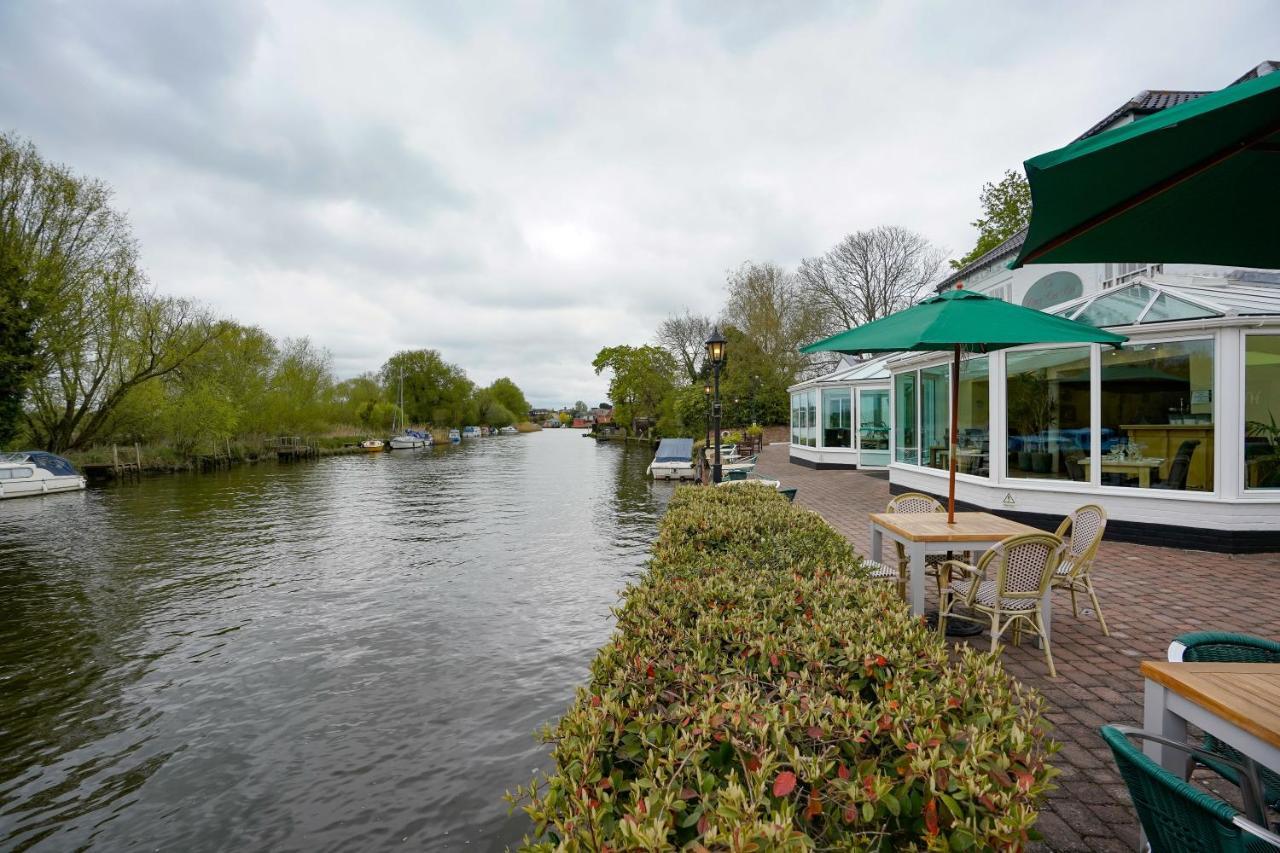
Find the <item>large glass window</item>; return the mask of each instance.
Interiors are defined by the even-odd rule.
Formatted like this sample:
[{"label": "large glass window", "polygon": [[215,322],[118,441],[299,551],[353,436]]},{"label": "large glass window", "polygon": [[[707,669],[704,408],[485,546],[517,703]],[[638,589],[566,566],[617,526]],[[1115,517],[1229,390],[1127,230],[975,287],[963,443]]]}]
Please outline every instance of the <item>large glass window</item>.
[{"label": "large glass window", "polygon": [[920,370],[920,400],[921,462],[930,468],[948,468],[949,436],[949,382],[950,364]]},{"label": "large glass window", "polygon": [[805,444],[810,447],[817,447],[818,417],[818,393],[816,389],[806,392],[806,417]]},{"label": "large glass window", "polygon": [[888,466],[889,460],[889,390],[860,390],[858,403],[860,464],[866,466]]},{"label": "large glass window", "polygon": [[957,472],[986,477],[990,475],[990,432],[989,359],[986,355],[965,360],[961,363],[958,402]]},{"label": "large glass window", "polygon": [[824,447],[833,448],[852,448],[852,401],[850,389],[845,388],[822,390],[823,414],[823,429],[822,442]]},{"label": "large glass window", "polygon": [[791,395],[791,443],[795,445],[799,445],[803,444],[803,420],[804,416],[803,395],[796,393]]},{"label": "large glass window", "polygon": [[1245,340],[1244,413],[1245,417],[1244,460],[1246,489],[1280,489],[1280,335],[1246,335]]},{"label": "large glass window", "polygon": [[1007,445],[1009,477],[1019,477],[1087,481],[1090,446],[1090,375],[1088,346],[1057,349],[1011,352],[1006,355]]},{"label": "large glass window", "polygon": [[1101,400],[1101,434],[1102,438],[1101,481],[1105,485],[1191,491],[1213,491],[1214,442],[1213,405],[1214,350],[1212,339],[1129,345],[1120,350],[1105,348],[1102,354]]},{"label": "large glass window", "polygon": [[911,464],[919,464],[919,449],[916,438],[917,407],[916,402],[916,373],[900,373],[894,377],[894,440],[896,461]]}]

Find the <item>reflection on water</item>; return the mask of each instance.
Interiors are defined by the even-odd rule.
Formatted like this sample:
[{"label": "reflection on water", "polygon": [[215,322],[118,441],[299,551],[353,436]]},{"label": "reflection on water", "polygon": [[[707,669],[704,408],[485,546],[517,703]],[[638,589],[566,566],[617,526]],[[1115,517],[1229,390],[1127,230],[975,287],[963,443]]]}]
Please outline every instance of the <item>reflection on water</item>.
[{"label": "reflection on water", "polygon": [[394,846],[488,849],[516,841],[528,826],[521,814],[508,818],[501,795],[547,761],[532,732],[563,711],[608,631],[618,592],[639,570],[672,487],[646,480],[647,451],[585,441],[577,431],[551,431],[413,453],[335,458],[293,467],[266,466],[0,504],[0,847],[82,847],[351,849]]}]

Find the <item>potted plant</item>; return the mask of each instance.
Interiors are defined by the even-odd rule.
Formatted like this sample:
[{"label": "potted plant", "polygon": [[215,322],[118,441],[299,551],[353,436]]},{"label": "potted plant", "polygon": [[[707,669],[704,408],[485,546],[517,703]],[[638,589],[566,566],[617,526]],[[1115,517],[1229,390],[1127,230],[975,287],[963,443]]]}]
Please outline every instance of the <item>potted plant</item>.
[{"label": "potted plant", "polygon": [[1265,439],[1265,445],[1255,445],[1252,450],[1246,445],[1245,456],[1249,485],[1254,487],[1280,485],[1280,429],[1272,412],[1268,409],[1268,421],[1246,421],[1246,436]]},{"label": "potted plant", "polygon": [[1020,445],[1016,454],[1017,469],[1025,472],[1048,473],[1052,464],[1052,455],[1047,450],[1048,431],[1057,419],[1047,377],[1034,374],[1020,374],[1010,379],[1008,387],[1009,401],[1008,406],[1010,423],[1017,424],[1021,432]]}]

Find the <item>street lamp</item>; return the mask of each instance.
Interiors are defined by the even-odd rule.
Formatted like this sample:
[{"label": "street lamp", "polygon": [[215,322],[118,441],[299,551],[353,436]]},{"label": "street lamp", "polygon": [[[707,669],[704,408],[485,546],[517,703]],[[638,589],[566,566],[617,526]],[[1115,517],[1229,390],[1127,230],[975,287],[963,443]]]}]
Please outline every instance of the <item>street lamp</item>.
[{"label": "street lamp", "polygon": [[713,396],[712,411],[714,450],[712,473],[712,482],[718,484],[721,480],[722,471],[720,449],[721,405],[719,398],[719,381],[720,371],[724,360],[726,340],[716,326],[705,342],[706,354],[712,365],[713,379]]}]

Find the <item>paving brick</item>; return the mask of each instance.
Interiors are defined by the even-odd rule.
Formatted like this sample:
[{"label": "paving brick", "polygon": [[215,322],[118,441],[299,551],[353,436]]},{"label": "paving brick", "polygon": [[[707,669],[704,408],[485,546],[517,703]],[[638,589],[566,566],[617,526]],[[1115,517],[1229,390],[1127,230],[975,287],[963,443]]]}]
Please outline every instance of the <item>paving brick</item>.
[{"label": "paving brick", "polygon": [[[1275,637],[1280,617],[1280,554],[1227,555],[1104,541],[1099,551],[1093,577],[1112,636],[1103,636],[1094,615],[1082,605],[1079,618],[1073,617],[1067,594],[1055,597],[1052,649],[1059,677],[1048,679],[1042,652],[1031,642],[1003,647],[1002,658],[1011,675],[1039,690],[1046,699],[1054,736],[1064,747],[1050,762],[1061,771],[1055,790],[1037,825],[1045,840],[1033,849],[1056,851],[1116,851],[1136,848],[1137,825],[1127,792],[1097,731],[1106,721],[1141,725],[1143,693],[1139,662],[1144,659],[1164,659],[1169,642],[1180,633],[1209,628]],[[857,471],[818,471],[790,464],[786,445],[770,445],[761,453],[758,472],[798,489],[796,504],[817,512],[851,541],[856,551],[869,557],[869,512],[882,512],[890,497],[889,484],[884,477]],[[989,642],[980,637],[972,641],[977,648],[989,648]],[[931,604],[935,596],[933,584],[925,584]]]}]

